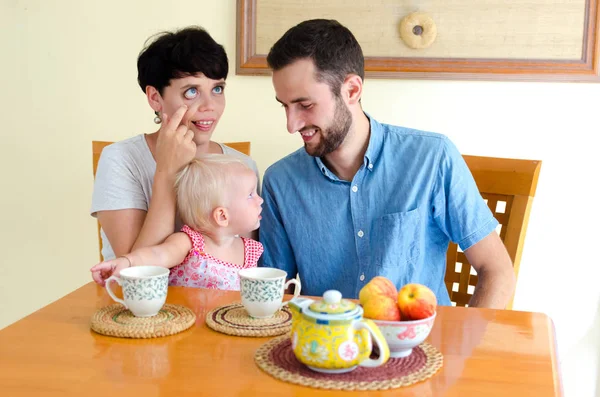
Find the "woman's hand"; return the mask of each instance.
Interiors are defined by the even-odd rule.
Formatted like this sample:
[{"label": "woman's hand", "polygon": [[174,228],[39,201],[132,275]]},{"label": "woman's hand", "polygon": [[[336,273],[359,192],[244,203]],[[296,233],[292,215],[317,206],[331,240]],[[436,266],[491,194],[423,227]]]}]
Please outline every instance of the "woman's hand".
[{"label": "woman's hand", "polygon": [[93,280],[98,284],[104,286],[107,279],[112,276],[118,276],[121,270],[130,266],[130,261],[124,257],[120,257],[113,260],[110,260],[99,263],[91,268],[90,271],[91,271]]},{"label": "woman's hand", "polygon": [[[195,156],[197,147],[193,140],[194,136],[194,132],[189,129],[187,125],[181,123],[188,110],[187,106],[183,105],[170,117],[166,114],[162,114],[163,123],[159,132],[156,147],[156,154],[157,172],[165,172],[170,175],[173,175],[190,162]],[[194,109],[190,109],[188,113],[193,113]],[[192,114],[184,119],[189,120]]]}]

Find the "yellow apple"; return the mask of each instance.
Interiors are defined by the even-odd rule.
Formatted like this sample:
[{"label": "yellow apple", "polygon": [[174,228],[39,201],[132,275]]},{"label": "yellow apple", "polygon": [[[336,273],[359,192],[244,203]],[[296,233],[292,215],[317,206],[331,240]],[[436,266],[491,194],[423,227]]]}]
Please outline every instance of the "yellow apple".
[{"label": "yellow apple", "polygon": [[421,284],[412,283],[404,286],[399,291],[397,299],[399,309],[403,320],[417,320],[426,318],[432,316],[435,312],[437,304],[437,300],[433,291],[426,286]]},{"label": "yellow apple", "polygon": [[387,296],[396,299],[398,292],[394,284],[388,279],[382,276],[377,276],[372,279],[360,290],[359,295],[359,299],[361,303],[368,300],[369,298],[377,296]]},{"label": "yellow apple", "polygon": [[377,298],[372,298],[364,303],[362,305],[364,312],[364,317],[369,319],[391,321],[400,321],[401,317],[399,308],[395,299],[380,294]]},{"label": "yellow apple", "polygon": [[368,282],[359,292],[359,301],[364,310],[364,315],[366,318],[379,320],[394,321],[400,320],[400,311],[397,302],[397,296],[398,292],[394,284],[388,279],[381,276],[377,276]]}]

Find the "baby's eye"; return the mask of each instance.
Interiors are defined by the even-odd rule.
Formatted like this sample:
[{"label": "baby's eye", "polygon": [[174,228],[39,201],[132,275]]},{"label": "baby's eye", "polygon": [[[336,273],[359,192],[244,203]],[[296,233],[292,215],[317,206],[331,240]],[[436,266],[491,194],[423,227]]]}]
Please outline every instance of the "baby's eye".
[{"label": "baby's eye", "polygon": [[304,105],[306,104],[300,104],[303,109],[310,109],[312,106],[312,104]]},{"label": "baby's eye", "polygon": [[249,200],[250,199],[254,197],[254,193],[250,193],[248,196]]},{"label": "baby's eye", "polygon": [[220,94],[223,93],[224,89],[224,86],[217,86],[213,88],[213,92],[216,94]]},{"label": "baby's eye", "polygon": [[198,90],[194,87],[191,87],[184,92],[184,97],[187,99],[191,99],[195,98],[198,94]]}]

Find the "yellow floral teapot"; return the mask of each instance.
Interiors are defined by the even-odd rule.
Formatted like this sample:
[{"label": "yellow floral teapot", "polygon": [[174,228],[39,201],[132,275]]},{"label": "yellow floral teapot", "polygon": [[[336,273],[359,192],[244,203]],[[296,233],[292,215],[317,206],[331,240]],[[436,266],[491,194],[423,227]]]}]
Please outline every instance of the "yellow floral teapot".
[{"label": "yellow floral teapot", "polygon": [[[334,290],[324,292],[323,299],[316,301],[306,298],[295,298],[288,303],[292,313],[291,341],[294,353],[298,360],[313,370],[326,373],[342,373],[351,371],[358,366],[375,367],[382,365],[389,359],[389,348],[387,342],[378,328],[371,320],[363,319],[363,311],[362,307],[348,300],[342,299],[341,292]],[[380,353],[378,359],[370,359],[374,339]]]}]

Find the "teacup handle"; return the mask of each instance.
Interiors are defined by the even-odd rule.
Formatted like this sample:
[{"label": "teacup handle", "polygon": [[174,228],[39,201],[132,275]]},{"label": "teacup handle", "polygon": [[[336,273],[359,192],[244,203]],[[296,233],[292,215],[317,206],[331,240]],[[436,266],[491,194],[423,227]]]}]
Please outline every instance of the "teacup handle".
[{"label": "teacup handle", "polygon": [[289,303],[292,299],[297,298],[300,294],[301,288],[301,284],[299,280],[297,279],[291,279],[286,282],[284,286],[284,290],[286,290],[290,285],[291,284],[295,284],[296,287],[294,291],[293,298],[289,300],[282,303],[280,307],[280,309],[282,308]]},{"label": "teacup handle", "polygon": [[124,300],[117,298],[110,286],[112,280],[113,281],[117,282],[120,286],[122,286],[120,277],[116,276],[113,275],[108,278],[105,283],[105,287],[110,297],[115,301],[122,304],[128,309],[127,305]]},{"label": "teacup handle", "polygon": [[370,358],[362,361],[359,365],[365,367],[377,367],[384,364],[389,360],[390,354],[389,347],[383,335],[379,329],[374,322],[368,319],[363,319],[355,322],[353,324],[355,330],[366,329],[369,331],[373,339],[377,345],[379,349],[379,358],[375,360]]}]

